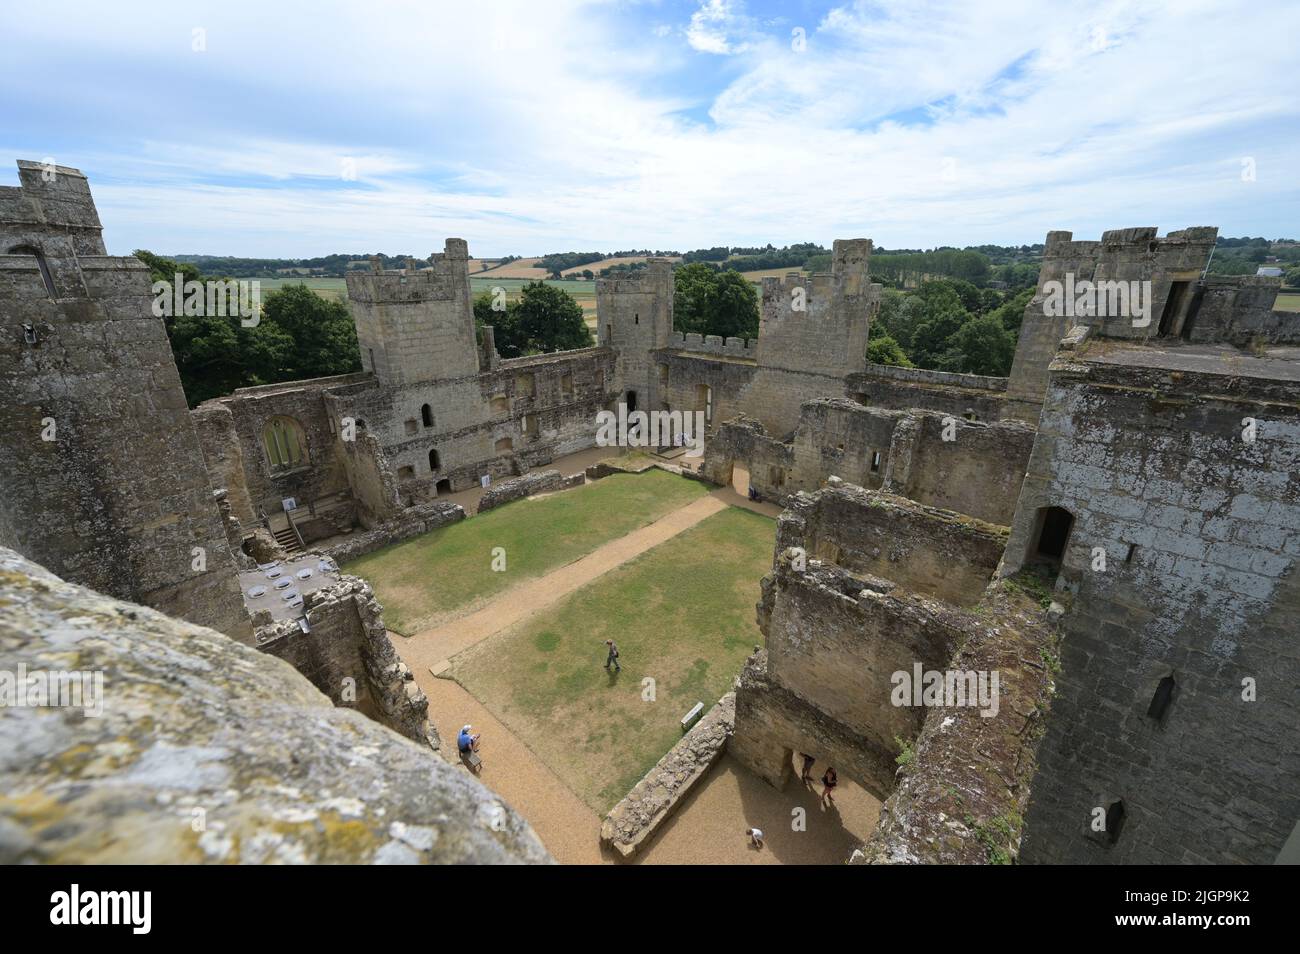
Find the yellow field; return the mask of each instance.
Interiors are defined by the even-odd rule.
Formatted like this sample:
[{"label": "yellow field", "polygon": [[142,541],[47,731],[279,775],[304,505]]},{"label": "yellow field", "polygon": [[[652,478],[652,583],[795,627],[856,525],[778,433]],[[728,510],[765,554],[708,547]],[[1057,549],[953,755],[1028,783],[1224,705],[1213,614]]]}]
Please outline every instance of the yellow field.
[{"label": "yellow field", "polygon": [[[598,275],[600,270],[618,265],[624,265],[648,261],[646,256],[622,256],[608,258],[595,262],[564,270],[563,275],[580,274],[585,270],[589,270]],[[671,257],[667,260],[674,262],[681,262],[680,257]]]},{"label": "yellow field", "polygon": [[1286,293],[1278,295],[1274,308],[1279,311],[1300,312],[1300,293]]},{"label": "yellow field", "polygon": [[499,278],[513,278],[529,280],[534,280],[546,278],[548,274],[545,270],[536,266],[541,257],[519,259],[508,264],[489,269],[485,271],[475,271],[472,267],[470,273],[472,277]]}]

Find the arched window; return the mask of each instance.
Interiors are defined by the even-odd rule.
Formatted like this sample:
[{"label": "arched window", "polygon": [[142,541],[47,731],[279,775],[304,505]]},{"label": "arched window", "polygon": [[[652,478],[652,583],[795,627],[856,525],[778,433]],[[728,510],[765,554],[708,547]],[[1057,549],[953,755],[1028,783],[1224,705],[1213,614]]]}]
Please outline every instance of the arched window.
[{"label": "arched window", "polygon": [[422,423],[425,428],[432,428],[434,421],[430,404],[424,404],[421,411],[422,417]]},{"label": "arched window", "polygon": [[431,471],[437,471],[440,467],[440,460],[438,452],[435,448],[429,451],[428,459]]},{"label": "arched window", "polygon": [[8,254],[21,255],[30,255],[35,257],[47,293],[50,298],[57,298],[50,271],[44,255],[40,249],[27,245],[20,245],[9,250]]},{"label": "arched window", "polygon": [[310,462],[306,450],[306,440],[302,429],[296,420],[288,417],[279,416],[268,419],[263,430],[263,440],[272,471],[288,470]]}]

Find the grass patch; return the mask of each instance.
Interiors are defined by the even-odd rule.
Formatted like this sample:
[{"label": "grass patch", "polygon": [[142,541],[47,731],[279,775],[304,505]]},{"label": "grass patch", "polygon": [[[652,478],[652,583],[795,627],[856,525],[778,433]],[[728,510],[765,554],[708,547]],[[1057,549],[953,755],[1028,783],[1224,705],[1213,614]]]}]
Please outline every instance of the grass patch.
[{"label": "grass patch", "polygon": [[[740,508],[727,508],[577,591],[534,618],[466,650],[452,660],[452,675],[500,718],[599,815],[614,805],[681,738],[680,719],[698,700],[711,707],[731,683],[761,635],[753,618],[759,580],[770,567],[776,527],[771,519]],[[604,670],[606,638],[614,638],[620,649],[623,672],[615,677]],[[643,699],[645,678],[654,679],[654,702]]]},{"label": "grass patch", "polygon": [[[700,483],[656,469],[642,474],[616,474],[583,487],[533,500],[515,501],[481,515],[368,554],[344,566],[344,571],[368,579],[384,607],[388,628],[409,635],[441,624],[465,613],[509,588],[580,558],[604,544],[648,524],[708,493]],[[506,571],[494,572],[491,566],[493,547],[505,549]]]},{"label": "grass patch", "polygon": [[1274,307],[1275,310],[1292,312],[1300,312],[1300,293],[1284,293],[1278,295]]}]

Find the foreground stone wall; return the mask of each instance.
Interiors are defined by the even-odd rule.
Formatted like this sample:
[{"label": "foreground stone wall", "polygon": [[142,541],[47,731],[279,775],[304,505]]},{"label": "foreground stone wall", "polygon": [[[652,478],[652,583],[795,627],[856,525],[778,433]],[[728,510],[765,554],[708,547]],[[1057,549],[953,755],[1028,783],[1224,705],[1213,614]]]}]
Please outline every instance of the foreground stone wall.
[{"label": "foreground stone wall", "polygon": [[336,584],[306,594],[305,607],[306,632],[295,618],[260,627],[255,634],[260,649],[289,663],[338,706],[354,708],[412,740],[437,750],[441,744],[435,728],[428,719],[428,699],[415,683],[413,674],[397,655],[383,621],[382,610],[368,583],[356,577],[345,577]]},{"label": "foreground stone wall", "polygon": [[1024,815],[1036,766],[1036,752],[1050,713],[1057,640],[1045,609],[1029,593],[1001,580],[988,590],[981,608],[998,626],[975,630],[949,663],[949,669],[968,672],[997,672],[999,677],[997,713],[989,714],[971,706],[929,707],[921,733],[897,773],[897,788],[884,803],[876,833],[853,860],[861,863],[960,864],[1011,863],[1019,857]]},{"label": "foreground stone wall", "polygon": [[0,651],[7,664],[33,672],[80,671],[103,674],[103,715],[87,716],[81,708],[40,705],[0,707],[0,863],[544,863],[550,859],[525,821],[479,783],[429,751],[354,711],[335,707],[291,666],[209,630],[66,583],[10,550],[0,548]]},{"label": "foreground stone wall", "polygon": [[[1065,618],[1059,684],[1027,818],[1024,860],[1057,863],[1272,862],[1300,817],[1300,666],[1296,652],[1296,621],[1300,616],[1300,490],[1296,483],[1300,428],[1296,365],[1280,358],[1256,357],[1225,348],[1219,353],[1095,345],[1086,355],[1054,363],[1035,448],[1004,561],[1004,574],[1034,560],[1043,507],[1058,506],[1074,514],[1059,583],[1072,606]],[[1107,836],[1091,828],[1095,811],[1121,816],[1123,827]],[[1254,441],[1242,440],[1245,419],[1258,421]],[[1162,711],[1157,702],[1163,681],[1172,694]],[[1106,555],[1106,570],[1097,570],[1097,547]]]}]

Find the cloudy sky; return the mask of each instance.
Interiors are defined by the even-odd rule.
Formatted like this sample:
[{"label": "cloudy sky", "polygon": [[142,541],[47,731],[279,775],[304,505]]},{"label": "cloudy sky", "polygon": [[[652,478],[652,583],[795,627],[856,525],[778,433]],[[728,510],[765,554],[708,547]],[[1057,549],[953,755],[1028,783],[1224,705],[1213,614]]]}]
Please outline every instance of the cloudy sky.
[{"label": "cloudy sky", "polygon": [[96,2],[10,5],[3,14],[5,56],[0,62],[0,184],[16,183],[12,159],[53,159],[90,175],[110,249],[289,257],[341,252],[429,253],[448,235],[465,237],[475,255],[820,241],[862,236],[892,248],[1040,241],[1053,228],[1092,238],[1108,227],[1216,225],[1227,235],[1300,236],[1300,123],[1294,0],[998,0],[759,3],[751,0],[676,2],[257,2]]}]

